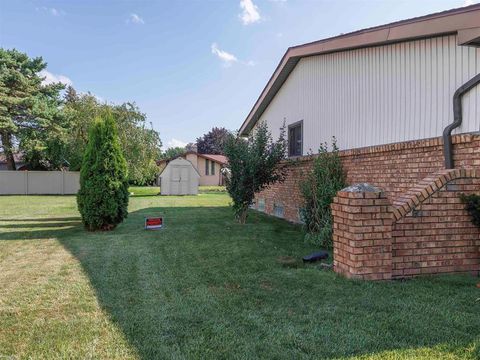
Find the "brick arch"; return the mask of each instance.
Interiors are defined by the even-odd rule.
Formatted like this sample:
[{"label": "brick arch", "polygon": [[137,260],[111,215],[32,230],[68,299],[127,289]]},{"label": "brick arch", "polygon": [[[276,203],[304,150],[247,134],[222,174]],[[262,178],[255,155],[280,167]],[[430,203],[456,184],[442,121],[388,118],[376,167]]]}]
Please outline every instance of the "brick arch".
[{"label": "brick arch", "polygon": [[480,169],[450,169],[436,172],[418,182],[418,184],[394,200],[392,210],[394,221],[398,221],[414,210],[419,205],[429,198],[435,193],[441,190],[447,184],[455,180],[465,178],[480,178]]}]

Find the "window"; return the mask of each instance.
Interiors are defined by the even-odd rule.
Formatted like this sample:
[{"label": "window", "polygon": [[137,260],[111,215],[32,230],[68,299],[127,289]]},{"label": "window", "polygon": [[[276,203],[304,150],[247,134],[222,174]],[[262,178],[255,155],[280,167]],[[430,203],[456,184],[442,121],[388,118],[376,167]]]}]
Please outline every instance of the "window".
[{"label": "window", "polygon": [[292,124],[288,126],[288,140],[289,156],[301,156],[303,149],[303,120],[296,123]]},{"label": "window", "polygon": [[265,212],[265,199],[259,199],[258,202],[258,210],[262,212]]},{"label": "window", "polygon": [[211,165],[211,175],[215,175],[215,163],[214,161],[210,161]]},{"label": "window", "polygon": [[205,159],[205,175],[209,175],[209,160],[207,159]]},{"label": "window", "polygon": [[276,203],[275,203],[273,208],[274,216],[282,218],[284,217],[284,208],[282,204]]}]

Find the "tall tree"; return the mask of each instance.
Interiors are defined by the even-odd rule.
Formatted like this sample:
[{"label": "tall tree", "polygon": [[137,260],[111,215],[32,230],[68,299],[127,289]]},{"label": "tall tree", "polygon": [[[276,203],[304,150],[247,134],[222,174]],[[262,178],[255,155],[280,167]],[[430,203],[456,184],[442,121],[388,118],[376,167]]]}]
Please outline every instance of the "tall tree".
[{"label": "tall tree", "polygon": [[60,83],[46,85],[42,84],[43,78],[38,74],[48,66],[41,57],[31,59],[25,54],[15,50],[6,50],[0,47],[0,146],[7,159],[7,169],[16,170],[14,156],[15,144],[23,143],[27,150],[43,147],[45,138],[39,136],[33,141],[30,135],[44,132],[50,134],[58,134],[63,131],[59,120],[61,116],[61,106],[60,91],[65,87]]},{"label": "tall tree", "polygon": [[88,142],[89,130],[95,120],[101,113],[101,107],[94,95],[88,93],[79,95],[76,91],[67,88],[65,99],[64,116],[68,119],[69,127],[67,138],[65,142],[65,156],[70,166],[70,170],[77,171],[81,168],[83,157]]},{"label": "tall tree", "polygon": [[158,133],[151,126],[149,127],[146,122],[146,115],[142,113],[136,104],[128,102],[120,105],[109,106],[116,121],[119,131],[120,142],[126,158],[129,172],[129,181],[139,185],[145,185],[154,181],[158,170],[156,162],[160,157],[161,153],[161,141]]},{"label": "tall tree", "polygon": [[227,129],[222,127],[221,128],[215,127],[212,130],[205,134],[201,137],[196,139],[197,145],[197,152],[204,154],[219,154],[224,155],[225,153],[224,149],[227,141],[233,136]]},{"label": "tall tree", "polygon": [[139,185],[144,185],[154,181],[158,170],[155,161],[160,158],[161,139],[158,133],[147,125],[146,118],[135,103],[125,103],[120,105],[102,104],[90,93],[77,95],[74,90],[67,88],[66,92],[64,113],[69,120],[69,130],[67,138],[65,154],[72,170],[80,169],[82,158],[86,148],[88,139],[88,130],[92,125],[96,117],[106,110],[111,112],[117,125],[120,144],[126,160],[129,172],[129,181]]},{"label": "tall tree", "polygon": [[65,91],[64,99],[66,103],[75,103],[77,100],[78,102],[78,95],[76,90],[70,85],[68,85]]}]

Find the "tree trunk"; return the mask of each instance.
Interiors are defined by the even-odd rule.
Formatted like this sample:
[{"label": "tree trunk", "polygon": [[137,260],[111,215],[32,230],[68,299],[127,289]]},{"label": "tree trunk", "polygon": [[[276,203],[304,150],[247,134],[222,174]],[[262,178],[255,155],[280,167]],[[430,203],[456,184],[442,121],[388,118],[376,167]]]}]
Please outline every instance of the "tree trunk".
[{"label": "tree trunk", "polygon": [[242,210],[238,216],[238,221],[240,224],[244,224],[246,223],[246,219],[248,214],[248,207],[243,209]]},{"label": "tree trunk", "polygon": [[0,133],[0,138],[6,159],[7,166],[7,170],[16,170],[16,166],[13,151],[12,138],[11,134],[6,131],[4,131]]}]

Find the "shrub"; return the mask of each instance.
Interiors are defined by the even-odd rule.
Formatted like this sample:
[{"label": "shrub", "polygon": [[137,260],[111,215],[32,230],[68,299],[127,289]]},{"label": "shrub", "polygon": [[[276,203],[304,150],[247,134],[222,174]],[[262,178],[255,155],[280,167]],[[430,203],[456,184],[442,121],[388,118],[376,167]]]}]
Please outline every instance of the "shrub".
[{"label": "shrub", "polygon": [[110,112],[105,112],[102,117],[96,119],[90,130],[88,143],[84,156],[80,174],[80,189],[76,199],[83,223],[89,231],[101,230],[110,230],[123,221],[127,216],[129,199],[127,165],[120,147],[114,119]]},{"label": "shrub", "polygon": [[228,164],[229,174],[226,180],[226,188],[232,199],[235,216],[239,223],[245,223],[249,206],[253,203],[255,193],[259,192],[269,185],[279,181],[283,181],[285,177],[285,168],[279,164],[285,158],[286,148],[285,131],[283,126],[278,140],[274,142],[268,129],[266,124],[261,122],[249,138],[245,139],[238,136],[229,138],[226,143],[225,148],[225,154],[228,159]]},{"label": "shrub", "polygon": [[470,214],[472,223],[478,227],[480,227],[480,195],[476,194],[466,195],[461,193],[460,197],[461,201],[465,204],[465,208],[469,214]]},{"label": "shrub", "polygon": [[332,140],[332,151],[329,153],[327,143],[321,144],[319,150],[318,156],[314,157],[312,171],[305,175],[304,179],[300,184],[301,193],[304,199],[304,204],[301,210],[301,215],[306,233],[305,241],[328,248],[332,248],[332,218],[330,206],[337,192],[346,186],[346,175],[343,169],[335,137]]}]

